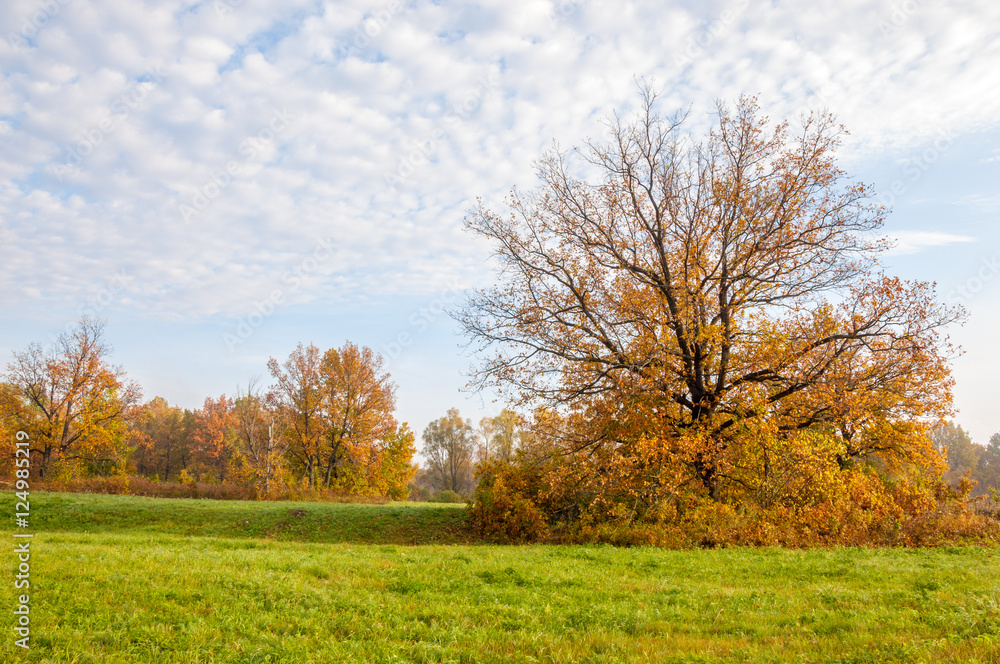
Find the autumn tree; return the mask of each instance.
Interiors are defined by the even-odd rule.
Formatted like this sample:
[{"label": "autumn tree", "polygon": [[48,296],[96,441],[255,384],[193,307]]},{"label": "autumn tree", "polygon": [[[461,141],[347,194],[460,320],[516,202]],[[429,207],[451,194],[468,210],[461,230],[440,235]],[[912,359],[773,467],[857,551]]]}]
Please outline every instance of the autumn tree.
[{"label": "autumn tree", "polygon": [[341,347],[328,350],[323,356],[320,370],[324,429],[321,461],[324,472],[324,486],[352,493],[378,493],[374,486],[379,484],[378,469],[388,466],[395,467],[398,455],[406,456],[404,474],[409,472],[409,458],[412,454],[412,434],[394,418],[396,387],[388,373],[383,370],[384,358],[367,347],[361,347],[348,341]]},{"label": "autumn tree", "polygon": [[265,495],[270,492],[273,480],[281,468],[284,455],[288,448],[288,444],[284,434],[284,422],[276,406],[274,396],[261,391],[258,379],[250,379],[245,392],[238,388],[233,404],[234,444],[237,451],[260,491]]},{"label": "autumn tree", "polygon": [[415,437],[405,422],[394,426],[382,437],[374,440],[361,460],[363,464],[364,492],[371,495],[383,496],[396,500],[405,500],[409,494],[408,484],[417,471],[411,460],[416,450],[414,443]]},{"label": "autumn tree", "polygon": [[202,408],[196,412],[191,438],[194,471],[203,478],[210,477],[219,482],[225,481],[233,459],[235,427],[233,400],[228,398],[224,394],[216,399],[207,396]]},{"label": "autumn tree", "polygon": [[472,489],[473,475],[473,457],[475,449],[475,432],[470,421],[462,418],[458,410],[454,408],[448,410],[446,415],[428,424],[423,433],[423,454],[427,460],[430,477],[433,486],[439,490],[449,490],[461,494],[467,494]]},{"label": "autumn tree", "polygon": [[17,426],[17,420],[14,416],[19,407],[19,390],[14,386],[0,381],[0,450],[10,458],[15,458]]},{"label": "autumn tree", "polygon": [[519,447],[522,439],[525,434],[523,418],[512,410],[505,408],[497,416],[481,418],[479,429],[479,444],[477,450],[477,462],[484,463],[493,460],[508,462],[512,460],[515,452]]},{"label": "autumn tree", "polygon": [[138,402],[141,395],[139,386],[127,378],[123,369],[107,362],[111,350],[104,340],[104,321],[84,317],[73,331],[61,334],[50,348],[44,349],[40,344],[31,344],[25,351],[15,352],[3,380],[12,388],[1,392],[5,401],[1,406],[8,429],[28,432],[31,442],[32,468],[43,479],[57,463],[81,464],[90,472],[110,472],[121,468],[127,453],[127,415],[131,406]]},{"label": "autumn tree", "polygon": [[932,285],[884,276],[877,259],[890,244],[878,235],[884,214],[865,185],[848,181],[833,159],[844,130],[827,114],[810,114],[797,128],[762,117],[754,98],[741,98],[733,109],[719,103],[714,126],[700,142],[684,132],[685,117],[664,118],[656,112],[656,94],[645,88],[641,110],[633,119],[610,122],[610,142],[588,144],[582,166],[566,153],[549,151],[538,164],[539,190],[511,193],[507,210],[496,212],[482,205],[466,219],[470,231],[492,242],[500,276],[497,286],[476,291],[456,315],[480,357],[471,387],[495,386],[523,407],[545,406],[562,414],[563,430],[550,432],[563,470],[577,479],[561,484],[578,492],[582,505],[613,495],[630,519],[695,486],[713,500],[808,501],[821,480],[874,456],[897,467],[936,469],[941,459],[931,443],[929,423],[950,413],[952,383],[943,328],[962,313],[937,303]]},{"label": "autumn tree", "polygon": [[139,474],[149,476],[156,475],[167,481],[178,476],[181,470],[185,470],[192,458],[193,450],[192,434],[195,424],[195,414],[191,411],[172,406],[163,397],[157,397],[140,407],[134,416],[133,429],[135,430],[137,443],[133,452],[133,462]]},{"label": "autumn tree", "polygon": [[287,425],[286,434],[289,440],[289,454],[302,469],[311,488],[317,487],[317,474],[323,459],[324,445],[330,443],[330,428],[328,424],[327,401],[330,391],[324,389],[323,370],[323,354],[313,343],[305,347],[300,342],[282,366],[272,357],[268,363],[268,368],[275,381],[274,394]]}]

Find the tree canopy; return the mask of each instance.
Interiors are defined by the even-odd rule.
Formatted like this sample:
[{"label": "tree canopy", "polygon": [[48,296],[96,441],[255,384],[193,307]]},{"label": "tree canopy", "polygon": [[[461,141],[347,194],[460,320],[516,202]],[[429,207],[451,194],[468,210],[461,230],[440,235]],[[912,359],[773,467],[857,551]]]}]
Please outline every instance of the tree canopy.
[{"label": "tree canopy", "polygon": [[3,416],[12,430],[22,430],[28,433],[32,444],[30,451],[38,459],[34,465],[40,478],[44,477],[53,464],[70,464],[90,470],[114,467],[124,462],[127,451],[127,417],[130,407],[137,403],[142,393],[138,384],[128,379],[123,369],[108,362],[110,348],[104,340],[104,321],[84,317],[73,331],[60,335],[48,350],[36,343],[14,354],[3,380],[11,387],[1,392]]},{"label": "tree canopy", "polygon": [[447,415],[430,422],[423,432],[424,445],[422,451],[428,462],[428,469],[432,485],[439,490],[453,491],[459,494],[467,494],[473,486],[473,467],[475,447],[475,432],[470,420],[462,418],[457,408],[448,409]]},{"label": "tree canopy", "polygon": [[[941,459],[929,439],[929,425],[950,412],[952,382],[947,361],[951,349],[942,331],[963,312],[938,303],[932,285],[884,275],[878,256],[891,245],[878,235],[885,214],[867,186],[848,180],[833,159],[844,129],[827,113],[804,117],[799,127],[768,121],[753,98],[741,98],[733,109],[719,103],[714,126],[701,141],[684,132],[685,116],[666,118],[656,112],[656,95],[647,88],[635,118],[610,122],[610,140],[581,150],[584,168],[567,153],[552,149],[538,162],[539,189],[511,192],[508,209],[498,212],[481,205],[466,219],[470,231],[491,241],[500,272],[497,285],[476,291],[456,316],[480,356],[472,387],[495,386],[522,406],[552,408],[549,431],[559,456],[594,468],[647,508],[693,483],[718,502],[737,492],[767,503],[787,489],[800,496],[830,464],[843,470],[862,458],[940,470]],[[576,174],[587,169],[599,177],[586,180]]]}]

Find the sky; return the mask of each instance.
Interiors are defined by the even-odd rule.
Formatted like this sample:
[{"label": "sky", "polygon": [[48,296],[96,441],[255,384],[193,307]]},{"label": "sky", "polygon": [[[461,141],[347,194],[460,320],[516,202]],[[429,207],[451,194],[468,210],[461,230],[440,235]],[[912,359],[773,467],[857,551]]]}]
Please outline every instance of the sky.
[{"label": "sky", "polygon": [[398,387],[398,416],[418,432],[453,406],[475,421],[503,408],[491,396],[462,392],[472,359],[447,312],[467,289],[493,283],[490,247],[464,230],[464,219],[478,198],[498,208],[511,188],[537,187],[533,164],[554,142],[565,150],[604,136],[609,115],[627,115],[638,106],[637,78],[654,82],[664,114],[687,109],[695,135],[708,128],[714,103],[752,93],[771,119],[793,119],[810,110],[829,110],[848,128],[838,163],[852,178],[872,184],[892,211],[883,230],[898,243],[884,261],[888,273],[937,283],[941,300],[966,307],[970,317],[950,334],[964,352],[953,361],[958,422],[981,444],[1000,428],[996,380],[1000,365],[995,332],[1000,324],[1000,4],[993,0],[816,1],[488,0],[482,2],[255,0],[156,1],[127,0],[5,0],[0,9],[0,360],[34,342],[45,344],[87,314],[104,318],[115,361],[152,396],[190,409],[266,373],[267,358],[285,359],[299,341],[328,349],[350,340],[381,352]]}]

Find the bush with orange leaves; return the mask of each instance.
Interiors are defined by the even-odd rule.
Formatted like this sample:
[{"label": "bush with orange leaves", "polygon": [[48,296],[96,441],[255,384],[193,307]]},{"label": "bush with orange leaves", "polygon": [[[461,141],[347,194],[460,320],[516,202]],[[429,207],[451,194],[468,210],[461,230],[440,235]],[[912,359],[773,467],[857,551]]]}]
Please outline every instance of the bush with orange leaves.
[{"label": "bush with orange leaves", "polygon": [[528,469],[517,470],[510,464],[495,461],[484,465],[477,473],[478,483],[474,500],[470,505],[472,521],[479,535],[488,541],[504,543],[517,543],[535,541],[546,538],[549,532],[545,517],[528,496],[536,492],[538,477],[532,475]]},{"label": "bush with orange leaves", "polygon": [[[536,429],[535,441],[509,463],[494,462],[479,469],[479,484],[470,508],[472,523],[487,540],[503,542],[541,541],[677,547],[771,546],[929,546],[947,544],[994,544],[1000,541],[1000,521],[970,507],[967,498],[973,485],[967,481],[956,492],[941,481],[939,465],[924,466],[871,456],[843,467],[832,453],[821,453],[830,443],[819,433],[771,444],[768,468],[748,454],[723,495],[714,498],[664,459],[664,446],[645,439],[632,446],[604,446],[573,452],[551,440],[541,445]],[[794,473],[781,464],[793,465]]]}]

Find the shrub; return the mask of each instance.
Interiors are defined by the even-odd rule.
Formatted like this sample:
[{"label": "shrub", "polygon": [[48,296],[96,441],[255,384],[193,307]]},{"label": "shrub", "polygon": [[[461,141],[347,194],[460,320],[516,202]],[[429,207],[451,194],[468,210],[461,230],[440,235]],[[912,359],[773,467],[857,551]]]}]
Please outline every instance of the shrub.
[{"label": "shrub", "polygon": [[479,481],[470,509],[472,527],[486,540],[503,543],[515,543],[536,541],[549,536],[549,529],[541,511],[518,486],[520,477],[516,468],[508,464],[496,463],[481,468],[477,473]]},{"label": "shrub", "polygon": [[642,496],[637,493],[601,491],[605,486],[602,477],[566,474],[557,459],[532,463],[520,458],[509,464],[493,464],[479,470],[479,485],[470,506],[471,525],[484,539],[496,542],[546,541],[568,543],[606,543],[622,546],[656,546],[676,548],[746,546],[927,546],[961,544],[995,544],[1000,541],[1000,523],[984,500],[968,502],[968,488],[954,492],[917,469],[900,469],[891,475],[865,463],[832,472],[805,491],[761,505],[750,495],[731,494],[719,501],[696,489],[677,491],[670,498],[640,507]]},{"label": "shrub", "polygon": [[447,503],[459,503],[464,501],[462,496],[456,492],[451,490],[443,490],[434,494],[432,502]]}]

